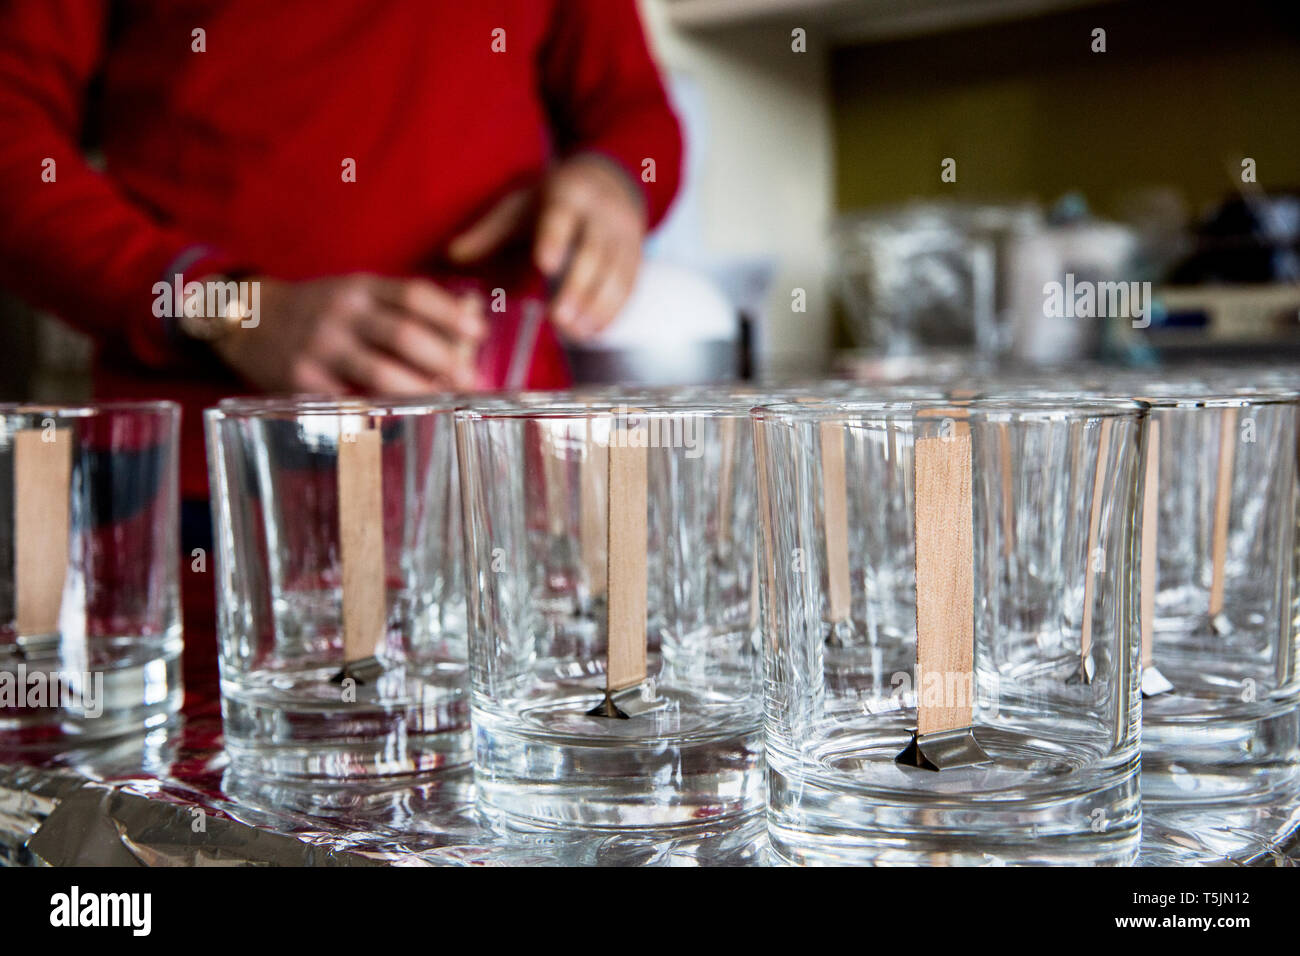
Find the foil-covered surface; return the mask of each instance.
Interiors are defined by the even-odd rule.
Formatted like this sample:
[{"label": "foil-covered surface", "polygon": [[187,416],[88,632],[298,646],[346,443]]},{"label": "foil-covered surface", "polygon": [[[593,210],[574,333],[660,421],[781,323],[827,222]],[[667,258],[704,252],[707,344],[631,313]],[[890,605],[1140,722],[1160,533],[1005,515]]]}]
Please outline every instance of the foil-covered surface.
[{"label": "foil-covered surface", "polygon": [[[230,767],[222,748],[219,707],[213,696],[192,697],[184,717],[147,735],[58,751],[0,751],[0,865],[230,866],[235,865],[403,866],[482,865],[760,865],[768,861],[762,815],[665,836],[520,827],[489,816],[476,806],[471,772],[460,769],[402,785],[352,784],[323,787],[241,777]],[[1146,812],[1142,864],[1294,865],[1300,863],[1300,799],[1281,804],[1206,814]]]}]

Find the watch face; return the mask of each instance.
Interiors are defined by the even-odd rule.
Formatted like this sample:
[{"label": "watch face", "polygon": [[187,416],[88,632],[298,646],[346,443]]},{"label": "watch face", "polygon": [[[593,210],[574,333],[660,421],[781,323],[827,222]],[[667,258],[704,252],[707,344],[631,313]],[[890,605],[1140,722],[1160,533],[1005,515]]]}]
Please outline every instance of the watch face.
[{"label": "watch face", "polygon": [[[186,299],[178,324],[182,332],[189,337],[205,341],[211,341],[223,336],[241,323],[244,316],[244,309],[238,297],[219,300],[222,307],[220,311],[211,314],[206,311],[209,300],[205,298],[202,291]],[[225,283],[221,278],[202,283],[205,290],[213,281]]]},{"label": "watch face", "polygon": [[188,337],[205,341],[210,341],[220,336],[224,330],[224,322],[219,318],[183,314],[178,323],[181,330]]}]

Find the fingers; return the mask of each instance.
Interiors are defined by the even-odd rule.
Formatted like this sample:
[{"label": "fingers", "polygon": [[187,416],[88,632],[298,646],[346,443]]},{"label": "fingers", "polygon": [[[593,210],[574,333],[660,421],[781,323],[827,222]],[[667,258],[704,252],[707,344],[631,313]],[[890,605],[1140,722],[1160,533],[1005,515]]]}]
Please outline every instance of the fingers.
[{"label": "fingers", "polygon": [[553,302],[552,318],[558,330],[569,338],[588,338],[609,324],[629,296],[640,259],[640,247],[645,229],[645,210],[622,173],[605,160],[579,155],[561,164],[551,177],[544,192],[535,250],[536,265],[547,276],[565,275]]},{"label": "fingers", "polygon": [[588,319],[578,334],[586,336],[594,335],[609,325],[626,303],[632,291],[640,262],[639,248],[633,248],[630,253],[626,251],[616,256],[614,261],[606,271],[604,279],[582,312]]},{"label": "fingers", "polygon": [[301,361],[290,366],[288,383],[288,391],[295,393],[333,396],[346,394],[349,390],[347,383],[332,373],[324,366],[313,361]]},{"label": "fingers", "polygon": [[486,321],[483,317],[481,301],[473,296],[456,296],[432,282],[422,279],[405,279],[375,278],[371,284],[371,291],[377,302],[392,309],[406,313],[437,329],[450,338],[463,340],[476,344],[481,342],[487,331]]},{"label": "fingers", "polygon": [[563,284],[553,303],[552,314],[557,328],[569,338],[578,339],[588,338],[606,327],[625,303],[634,283],[640,259],[639,243],[619,237],[605,240],[583,240],[573,259]]},{"label": "fingers", "polygon": [[560,289],[553,299],[551,311],[553,320],[560,331],[571,339],[581,337],[585,316],[581,310],[590,297],[602,274],[602,270],[610,257],[610,250],[603,244],[584,238],[574,252]]},{"label": "fingers", "polygon": [[362,340],[398,359],[432,382],[444,381],[456,388],[467,390],[474,388],[477,382],[473,359],[474,350],[464,348],[464,342],[448,339],[417,320],[397,312],[372,313],[358,320],[357,331]]},{"label": "fingers", "polygon": [[265,281],[263,321],[256,327],[213,343],[218,357],[249,383],[266,391],[329,394],[365,393],[410,395],[469,388],[476,386],[475,354],[487,327],[482,300],[474,295],[456,296],[426,280],[382,278],[365,273],[296,283]]},{"label": "fingers", "polygon": [[330,364],[330,371],[358,391],[370,394],[395,395],[422,395],[441,390],[444,384],[439,378],[419,373],[412,367],[377,350],[368,347],[358,340],[354,347],[335,356]]},{"label": "fingers", "polygon": [[542,273],[549,278],[553,278],[560,273],[578,234],[582,219],[582,211],[578,206],[567,201],[561,200],[547,202],[539,221],[534,253],[535,264]]},{"label": "fingers", "polygon": [[533,194],[531,190],[522,189],[508,194],[468,229],[452,240],[447,249],[448,257],[454,262],[463,264],[478,261],[500,248],[510,238],[521,230],[532,210]]},{"label": "fingers", "polygon": [[370,393],[408,395],[450,390],[469,390],[477,385],[475,362],[477,348],[487,330],[481,298],[473,294],[457,296],[427,280],[361,276],[346,285],[335,334],[322,337],[325,370],[357,390]]}]

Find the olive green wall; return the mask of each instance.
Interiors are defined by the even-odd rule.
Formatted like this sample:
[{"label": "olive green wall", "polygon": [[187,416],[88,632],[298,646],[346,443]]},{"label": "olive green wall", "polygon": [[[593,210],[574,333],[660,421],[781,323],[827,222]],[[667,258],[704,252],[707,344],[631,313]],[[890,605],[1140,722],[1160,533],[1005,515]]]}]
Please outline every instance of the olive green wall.
[{"label": "olive green wall", "polygon": [[[832,59],[836,207],[842,210],[917,196],[1054,199],[1067,190],[1082,189],[1096,210],[1111,214],[1129,189],[1170,185],[1181,191],[1194,214],[1227,195],[1240,181],[1241,157],[1255,158],[1262,188],[1300,188],[1300,21],[1299,4],[1229,0],[1212,4],[1133,0],[1040,19],[890,43],[838,49]],[[946,156],[957,160],[957,183],[940,182],[940,162]],[[1107,53],[1091,53],[1092,29],[1105,28]]]}]

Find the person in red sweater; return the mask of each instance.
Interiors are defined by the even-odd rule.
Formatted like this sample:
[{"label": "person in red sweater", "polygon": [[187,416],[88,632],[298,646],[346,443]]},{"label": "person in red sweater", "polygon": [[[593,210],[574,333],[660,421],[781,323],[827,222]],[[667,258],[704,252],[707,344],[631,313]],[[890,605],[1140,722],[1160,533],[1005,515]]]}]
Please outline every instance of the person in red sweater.
[{"label": "person in red sweater", "polygon": [[[502,385],[526,303],[545,301],[549,318],[532,354],[528,385],[561,386],[568,377],[554,333],[579,340],[608,324],[632,288],[645,231],[662,217],[677,187],[681,138],[631,0],[394,0],[379,4],[353,0],[8,0],[0,5],[0,285],[95,337],[95,396],[172,398],[183,403],[182,497],[207,500],[200,411],[224,395],[248,391],[403,395]],[[158,313],[156,285],[182,281],[256,281],[258,322],[179,321]],[[187,607],[212,595],[207,576],[186,589]]]}]

